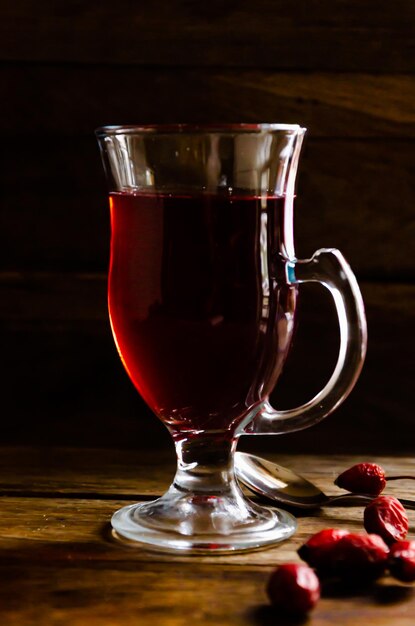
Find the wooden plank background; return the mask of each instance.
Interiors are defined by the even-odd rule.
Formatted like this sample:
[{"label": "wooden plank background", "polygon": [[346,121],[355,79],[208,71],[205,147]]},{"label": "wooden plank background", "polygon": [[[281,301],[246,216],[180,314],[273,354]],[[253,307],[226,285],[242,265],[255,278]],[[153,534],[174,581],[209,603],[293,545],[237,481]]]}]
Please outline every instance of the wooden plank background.
[{"label": "wooden plank background", "polygon": [[[264,441],[259,445],[307,451],[375,448],[413,451],[413,439],[401,433],[413,430],[411,387],[414,369],[415,275],[415,97],[415,6],[412,0],[303,0],[292,4],[279,0],[240,0],[200,2],[187,0],[154,3],[64,0],[59,3],[49,0],[37,6],[27,0],[18,0],[3,8],[0,29],[1,140],[3,155],[0,230],[1,270],[0,326],[3,350],[3,441],[123,446],[168,444],[168,436],[137,397],[117,358],[106,319],[105,278],[108,262],[109,228],[104,178],[92,130],[104,123],[273,121],[301,123],[309,128],[299,174],[296,226],[297,256],[305,257],[321,246],[337,246],[344,252],[362,284],[368,314],[370,341],[367,363],[356,390],[337,414],[311,431]],[[327,295],[307,288],[303,296],[300,329],[289,366],[276,392],[276,402],[295,403],[318,389],[329,373],[336,349],[337,331]]]},{"label": "wooden plank background", "polygon": [[300,68],[337,71],[358,70],[363,66],[370,71],[413,71],[415,67],[413,27],[415,16],[415,9],[411,0],[397,0],[392,4],[370,0],[300,0],[292,4],[279,0],[261,0],[255,4],[248,0],[212,0],[206,4],[191,0],[162,0],[155,4],[122,0],[115,4],[110,2],[66,0],[62,3],[47,0],[35,10],[30,0],[21,0],[10,4],[4,11],[1,23],[0,54],[7,60],[142,64],[148,65],[185,66],[277,67],[293,70]]}]

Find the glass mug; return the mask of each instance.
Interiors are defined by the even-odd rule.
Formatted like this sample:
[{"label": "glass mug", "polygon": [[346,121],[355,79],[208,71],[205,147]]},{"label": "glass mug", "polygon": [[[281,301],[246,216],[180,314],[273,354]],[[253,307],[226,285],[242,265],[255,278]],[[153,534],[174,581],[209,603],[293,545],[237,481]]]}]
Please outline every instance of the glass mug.
[{"label": "glass mug", "polygon": [[[295,259],[293,227],[294,185],[304,129],[297,125],[273,124],[240,124],[222,126],[107,126],[96,131],[110,190],[111,250],[108,293],[111,324],[119,355],[138,392],[171,433],[176,447],[178,462],[175,478],[167,493],[153,502],[127,506],[113,514],[112,525],[118,536],[164,551],[213,554],[256,548],[288,538],[296,529],[295,519],[287,512],[258,506],[244,497],[234,477],[233,457],[238,437],[244,434],[280,434],[311,426],[333,411],[351,391],[360,372],[366,350],[366,323],[361,295],[355,277],[341,253],[335,249],[319,249],[309,261]],[[293,334],[298,284],[317,281],[329,289],[334,299],[340,327],[340,350],[335,370],[323,390],[312,401],[291,410],[277,411],[268,402],[288,355]]]}]

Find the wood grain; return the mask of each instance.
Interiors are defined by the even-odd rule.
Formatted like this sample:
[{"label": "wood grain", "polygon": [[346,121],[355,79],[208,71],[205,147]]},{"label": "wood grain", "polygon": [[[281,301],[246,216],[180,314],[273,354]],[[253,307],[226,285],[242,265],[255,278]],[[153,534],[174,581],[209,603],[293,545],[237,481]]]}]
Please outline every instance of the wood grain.
[{"label": "wood grain", "polygon": [[[101,449],[97,448],[85,449],[76,447],[18,446],[2,447],[0,459],[0,496],[47,499],[47,490],[50,497],[65,499],[100,499],[104,507],[104,500],[120,500],[157,496],[167,489],[175,473],[175,455],[172,443],[169,449],[150,451],[140,448],[137,443],[137,449],[121,450],[114,448]],[[336,455],[320,453],[319,455],[295,454],[274,451],[267,453],[267,458],[303,474],[329,493],[343,493],[332,483],[338,474],[351,465],[350,455],[344,454]],[[407,473],[415,476],[415,461],[413,456],[380,456],[372,453],[366,455],[365,461],[381,463],[387,474]],[[391,481],[386,488],[389,493],[415,499],[415,481]],[[345,509],[339,509],[345,514]]]},{"label": "wood grain", "polygon": [[393,4],[364,0],[345,3],[341,0],[307,1],[288,3],[281,1],[261,0],[254,5],[246,0],[232,1],[225,5],[219,0],[202,5],[194,0],[176,0],[155,5],[144,3],[131,4],[128,0],[121,0],[117,5],[107,2],[80,3],[76,0],[67,0],[63,6],[58,6],[51,0],[43,3],[41,10],[35,12],[29,0],[21,0],[6,7],[2,14],[0,45],[0,58],[17,61],[97,62],[176,66],[191,66],[270,67],[284,69],[318,69],[386,72],[391,71],[414,71],[414,51],[413,28],[415,18],[413,3],[409,0],[398,0]]},{"label": "wood grain", "polygon": [[[116,352],[107,317],[105,275],[94,276],[50,274],[14,274],[3,277],[0,322],[4,361],[2,402],[4,411],[14,417],[3,421],[2,436],[4,442],[112,446],[133,447],[138,446],[171,446],[168,433],[140,398],[127,376]],[[369,328],[369,350],[361,378],[347,401],[329,418],[313,429],[283,437],[244,438],[248,447],[280,451],[322,452],[332,449],[339,453],[350,451],[413,451],[413,412],[412,383],[414,339],[415,286],[361,282],[367,312]],[[335,362],[338,337],[337,323],[329,295],[321,288],[303,285],[299,302],[297,335],[289,360],[272,399],[278,408],[288,408],[310,399],[327,381]]]},{"label": "wood grain", "polygon": [[[239,121],[300,123],[309,129],[310,137],[383,138],[415,138],[415,76],[395,73],[391,75],[359,73],[286,72],[266,71],[259,68],[234,70],[201,68],[187,69],[161,67],[149,68],[123,66],[87,65],[63,65],[51,64],[4,64],[0,68],[0,81],[9,87],[3,102],[3,115],[0,121],[3,142],[5,136],[65,135],[69,144],[73,135],[90,135],[97,126],[110,123],[229,122]],[[32,138],[31,149],[39,149],[39,142]],[[31,167],[39,167],[34,160]]]},{"label": "wood grain", "polygon": [[[360,277],[381,280],[412,280],[414,276],[415,238],[413,142],[409,141],[314,140],[310,138],[303,153],[300,167],[295,230],[298,256],[307,257],[318,247],[339,247]],[[107,271],[109,249],[109,218],[105,193],[106,187],[93,134],[89,137],[58,138],[50,135],[35,140],[36,151],[32,143],[3,139],[9,157],[4,167],[3,211],[0,220],[0,248],[4,269],[22,269]]]},{"label": "wood grain", "polygon": [[[107,273],[68,273],[24,271],[0,272],[0,289],[3,296],[0,300],[0,322],[15,328],[27,328],[31,325],[36,330],[42,322],[50,328],[54,327],[69,328],[84,324],[90,327],[95,326],[100,333],[107,333],[109,329],[107,298]],[[368,313],[375,323],[382,315],[386,318],[400,318],[400,322],[404,324],[411,321],[415,304],[415,286],[409,283],[379,283],[361,280],[360,284]],[[311,288],[303,286],[307,291],[311,292]]]},{"label": "wood grain", "polygon": [[[188,563],[194,558],[184,555],[170,556],[124,542],[113,536],[110,524],[112,514],[122,506],[140,501],[140,498],[105,500],[92,496],[88,499],[74,499],[69,497],[56,499],[52,495],[48,498],[10,497],[2,498],[0,532],[1,541],[0,562],[3,558],[13,562],[55,561],[102,562],[154,562],[164,563],[173,561]],[[361,508],[331,508],[305,515],[297,512],[298,529],[294,537],[288,541],[267,549],[254,552],[217,556],[198,556],[197,563],[258,566],[265,565],[271,566],[288,561],[300,561],[296,553],[299,547],[314,533],[328,527],[340,527],[355,532],[363,532],[363,512]],[[411,534],[414,529],[415,516],[409,511]]]},{"label": "wood grain", "polygon": [[[3,496],[0,501],[0,616],[5,623],[18,626],[35,626],[46,623],[67,626],[134,624],[146,625],[151,621],[164,626],[185,626],[191,621],[202,626],[209,624],[252,626],[289,625],[294,623],[268,606],[265,588],[270,571],[281,562],[300,560],[295,550],[313,533],[328,525],[361,532],[362,528],[362,510],[335,508],[300,516],[298,532],[289,540],[268,550],[220,557],[169,556],[126,546],[112,539],[109,526],[110,516],[116,508],[125,504],[125,499],[101,499],[115,488],[120,496],[130,494],[135,464],[138,481],[134,484],[145,492],[164,489],[172,468],[172,459],[148,453],[65,449],[47,450],[32,448],[0,449],[0,473],[17,490],[14,496]],[[360,624],[363,615],[368,623],[378,626],[410,626],[415,614],[415,595],[411,586],[403,586],[386,577],[372,587],[348,589],[324,585],[322,598],[309,620],[310,626]],[[328,490],[335,490],[331,481],[337,473],[360,459],[355,457],[311,456],[280,456],[279,461],[299,470]],[[414,472],[414,458],[376,457],[372,459],[382,464],[388,472]],[[411,497],[415,496],[414,483],[401,483],[400,490]],[[48,486],[50,497],[40,497],[36,490],[39,484]],[[84,490],[84,498],[75,498],[61,489]],[[415,513],[409,512],[411,538],[415,530]],[[389,493],[397,493],[397,484],[387,486]]]},{"label": "wood grain", "polygon": [[[264,590],[271,568],[217,566],[188,564],[139,564],[98,567],[48,565],[33,566],[29,569],[8,564],[0,570],[5,580],[0,593],[1,603],[0,613],[5,622],[12,626],[32,626],[44,623],[45,615],[49,623],[74,626],[112,626],[120,624],[145,626],[153,622],[161,626],[187,626],[190,620],[200,626],[219,624],[226,626],[288,626],[293,624],[293,620],[285,618],[268,605]],[[348,594],[342,590],[328,591],[307,623],[311,626],[324,626],[331,624],[350,626],[361,623],[362,619],[377,626],[412,626],[415,608],[413,588],[403,588],[390,580],[365,592],[358,590]]]},{"label": "wood grain", "polygon": [[[70,551],[74,550],[77,560],[132,561],[170,562],[170,556],[141,549],[136,550],[117,541],[112,537],[108,526],[111,515],[120,506],[161,494],[169,485],[174,474],[174,454],[139,451],[79,450],[63,448],[52,450],[29,447],[2,448],[2,469],[0,531],[2,555],[17,561],[31,556],[24,549],[31,548],[37,559],[44,557],[46,561],[70,559]],[[297,561],[296,550],[314,530],[329,526],[343,526],[358,531],[362,530],[362,508],[330,508],[298,514],[299,529],[294,538],[274,548],[256,552],[219,557],[200,556],[195,562],[261,565],[293,559]],[[267,458],[300,472],[328,493],[343,493],[332,482],[339,473],[361,459],[347,455],[337,456],[287,455],[268,454]],[[414,474],[415,462],[409,457],[381,457],[368,455],[365,459],[380,463],[389,474]],[[415,486],[412,480],[388,483],[387,493],[415,499]],[[415,512],[409,511],[412,533],[415,529]],[[39,486],[49,493],[49,497],[40,495]],[[173,560],[188,562],[188,556],[178,557]],[[5,487],[16,494],[5,496]],[[23,551],[19,552],[20,541]]]}]

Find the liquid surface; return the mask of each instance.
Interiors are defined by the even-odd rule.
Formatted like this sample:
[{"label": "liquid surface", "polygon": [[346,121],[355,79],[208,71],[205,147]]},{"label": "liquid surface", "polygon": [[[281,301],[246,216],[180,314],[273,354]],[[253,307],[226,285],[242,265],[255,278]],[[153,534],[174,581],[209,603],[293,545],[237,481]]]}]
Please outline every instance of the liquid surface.
[{"label": "liquid surface", "polygon": [[231,430],[246,417],[252,407],[272,391],[288,351],[292,335],[296,290],[275,278],[283,273],[277,264],[284,200],[275,197],[264,200],[255,197],[219,195],[184,196],[114,193],[110,197],[112,234],[109,285],[109,302],[111,322],[119,353],[134,384],[147,403],[172,431]]}]

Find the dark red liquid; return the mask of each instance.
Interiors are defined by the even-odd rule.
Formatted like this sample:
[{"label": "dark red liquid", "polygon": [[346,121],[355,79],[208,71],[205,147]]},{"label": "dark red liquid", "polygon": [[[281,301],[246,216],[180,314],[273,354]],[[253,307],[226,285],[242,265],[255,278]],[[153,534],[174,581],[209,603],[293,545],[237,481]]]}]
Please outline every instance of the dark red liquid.
[{"label": "dark red liquid", "polygon": [[243,419],[258,402],[271,391],[282,368],[291,340],[296,291],[277,278],[284,275],[278,253],[280,249],[284,200],[273,197],[261,202],[259,198],[244,196],[214,195],[184,196],[113,193],[110,198],[112,225],[111,260],[109,282],[109,301],[111,321],[121,358],[138,391],[157,415],[173,430],[224,430],[232,428]]}]

